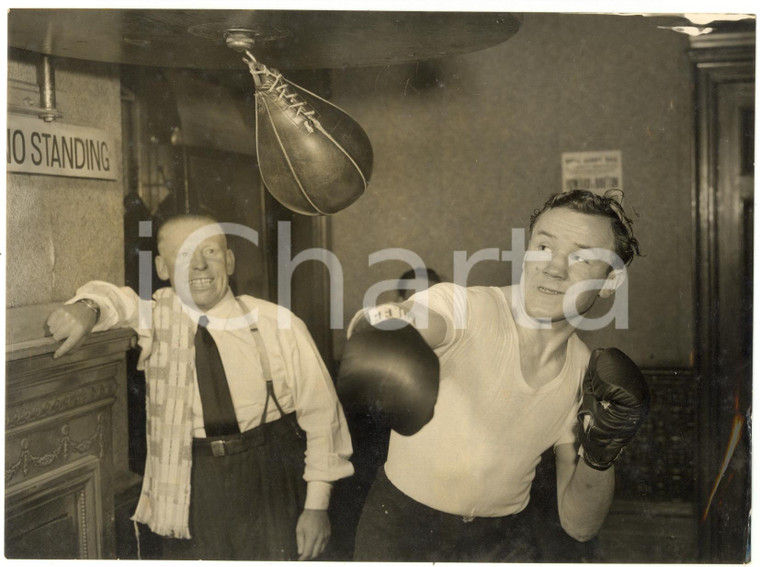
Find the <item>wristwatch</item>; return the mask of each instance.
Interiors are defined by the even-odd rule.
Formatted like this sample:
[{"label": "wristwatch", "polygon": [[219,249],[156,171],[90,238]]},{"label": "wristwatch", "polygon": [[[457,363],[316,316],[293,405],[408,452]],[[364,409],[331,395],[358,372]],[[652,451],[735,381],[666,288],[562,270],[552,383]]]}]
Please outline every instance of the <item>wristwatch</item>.
[{"label": "wristwatch", "polygon": [[96,317],[95,323],[97,324],[99,320],[100,316],[100,308],[98,304],[93,300],[88,298],[84,298],[77,301],[76,303],[80,303],[83,304],[94,312]]}]

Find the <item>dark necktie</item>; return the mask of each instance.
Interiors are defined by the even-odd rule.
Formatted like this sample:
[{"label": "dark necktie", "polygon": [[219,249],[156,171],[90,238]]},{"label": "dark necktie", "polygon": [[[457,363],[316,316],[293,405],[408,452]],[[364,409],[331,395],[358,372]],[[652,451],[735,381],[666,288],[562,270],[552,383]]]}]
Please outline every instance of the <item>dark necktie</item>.
[{"label": "dark necktie", "polygon": [[198,327],[195,337],[196,371],[202,405],[205,431],[208,437],[234,434],[240,432],[235,413],[227,380],[217,346],[207,328],[208,319],[205,315],[199,319]]}]

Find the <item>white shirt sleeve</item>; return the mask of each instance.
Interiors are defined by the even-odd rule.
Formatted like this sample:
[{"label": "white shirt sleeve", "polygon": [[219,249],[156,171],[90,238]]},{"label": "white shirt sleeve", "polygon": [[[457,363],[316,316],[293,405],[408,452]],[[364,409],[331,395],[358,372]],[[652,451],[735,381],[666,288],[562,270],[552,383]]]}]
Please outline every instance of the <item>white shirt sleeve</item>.
[{"label": "white shirt sleeve", "polygon": [[116,328],[132,328],[138,335],[138,342],[142,350],[138,364],[138,369],[143,369],[143,363],[149,354],[152,337],[152,310],[154,301],[142,300],[130,287],[119,287],[108,282],[93,280],[80,287],[73,298],[65,302],[67,305],[86,298],[95,301],[100,309],[100,314],[97,324],[93,327],[92,332],[98,332]]},{"label": "white shirt sleeve", "polygon": [[434,348],[436,353],[440,355],[457,340],[461,337],[467,326],[469,311],[467,288],[446,282],[437,284],[412,296],[408,301],[423,306],[441,316],[445,322],[446,326],[445,336],[442,342]]},{"label": "white shirt sleeve", "polygon": [[294,316],[292,330],[282,331],[290,335],[294,343],[290,354],[294,375],[287,378],[292,389],[298,423],[307,434],[307,445],[304,477],[307,483],[306,509],[326,509],[329,503],[331,482],[353,474],[353,466],[349,460],[352,453],[351,440],[346,420],[331,378],[322,360],[319,352],[304,323]]},{"label": "white shirt sleeve", "polygon": [[85,299],[90,299],[96,302],[100,308],[100,316],[98,322],[92,330],[96,332],[122,327],[130,327],[136,330],[138,326],[139,296],[129,287],[118,287],[111,283],[95,280],[87,283],[80,287],[73,298],[66,302],[67,305]]}]

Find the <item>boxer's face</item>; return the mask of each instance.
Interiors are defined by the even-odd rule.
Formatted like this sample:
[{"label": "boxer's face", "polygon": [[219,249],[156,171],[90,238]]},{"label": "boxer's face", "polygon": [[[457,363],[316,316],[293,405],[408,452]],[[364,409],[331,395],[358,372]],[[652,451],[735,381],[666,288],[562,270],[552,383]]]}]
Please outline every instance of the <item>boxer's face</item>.
[{"label": "boxer's face", "polygon": [[203,240],[192,250],[182,247],[196,230],[214,224],[202,219],[182,219],[174,222],[162,230],[159,241],[159,255],[156,259],[157,272],[162,279],[169,279],[173,287],[183,301],[187,301],[186,294],[188,289],[193,302],[203,311],[207,311],[217,304],[227,293],[229,277],[234,271],[234,254],[227,248],[225,235],[221,234],[214,234]]},{"label": "boxer's face", "polygon": [[601,259],[602,255],[592,249],[603,249],[614,252],[614,239],[610,220],[602,216],[590,215],[563,208],[549,209],[541,214],[535,222],[527,250],[548,253],[545,258],[533,261],[528,256],[524,268],[524,293],[526,311],[531,317],[549,319],[556,322],[567,318],[562,304],[567,296],[574,299],[577,312],[583,314],[591,307],[598,296],[606,296],[613,293],[606,289],[600,292],[599,285],[592,289],[577,292],[580,286],[570,289],[574,285],[587,280],[605,280],[614,277],[610,262]]}]

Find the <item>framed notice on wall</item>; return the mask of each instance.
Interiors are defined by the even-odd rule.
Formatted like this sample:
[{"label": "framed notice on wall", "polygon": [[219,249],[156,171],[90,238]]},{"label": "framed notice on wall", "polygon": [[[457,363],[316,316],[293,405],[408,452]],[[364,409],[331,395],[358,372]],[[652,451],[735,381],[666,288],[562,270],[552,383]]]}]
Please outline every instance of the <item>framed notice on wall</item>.
[{"label": "framed notice on wall", "polygon": [[57,122],[48,123],[38,118],[9,114],[7,122],[7,168],[9,172],[96,179],[117,180],[117,170],[115,136],[102,130]]},{"label": "framed notice on wall", "polygon": [[562,153],[562,191],[570,191],[579,189],[588,190],[596,193],[603,194],[610,190],[623,190],[622,165],[621,151],[616,150],[608,151],[568,152]]}]

